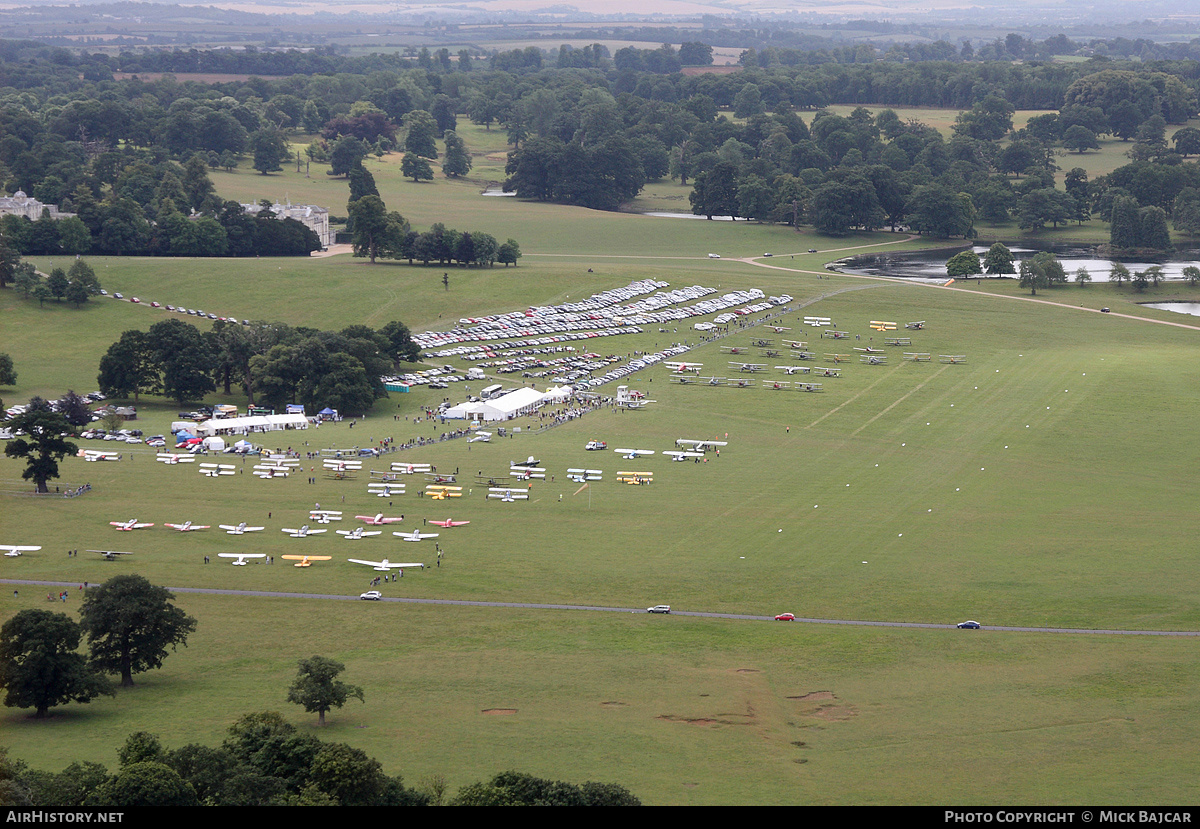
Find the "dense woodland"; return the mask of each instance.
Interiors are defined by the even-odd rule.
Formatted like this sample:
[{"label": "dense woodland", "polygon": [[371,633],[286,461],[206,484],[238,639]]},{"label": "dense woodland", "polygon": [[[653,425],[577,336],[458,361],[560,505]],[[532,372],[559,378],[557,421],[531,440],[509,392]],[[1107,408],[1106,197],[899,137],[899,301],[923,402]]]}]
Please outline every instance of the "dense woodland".
[{"label": "dense woodland", "polygon": [[[637,195],[648,181],[671,177],[691,186],[694,213],[812,226],[826,234],[899,226],[940,237],[970,237],[979,218],[993,224],[1015,218],[1024,230],[1109,219],[1121,204],[1120,247],[1160,247],[1167,222],[1183,233],[1200,233],[1200,175],[1189,159],[1200,152],[1200,131],[1180,126],[1197,113],[1200,64],[1195,59],[1119,62],[1104,43],[1078,44],[1061,37],[1035,43],[1015,35],[988,45],[925,49],[934,60],[862,46],[846,52],[782,45],[744,51],[740,73],[684,75],[679,67],[711,61],[711,46],[697,42],[610,54],[603,45],[542,51],[534,47],[493,54],[486,64],[467,52],[437,51],[352,58],[320,50],[306,52],[192,51],[112,56],[79,54],[26,42],[0,43],[0,182],[79,216],[55,223],[4,220],[4,241],[19,252],[204,255],[307,254],[315,240],[268,214],[253,217],[216,198],[206,170],[248,163],[265,175],[281,168],[291,140],[309,140],[309,157],[331,163],[330,174],[349,175],[366,153],[404,150],[404,175],[430,179],[441,141],[444,175],[467,175],[466,151],[455,131],[459,117],[506,133],[511,148],[505,187],[524,197],[612,210]],[[227,83],[115,80],[112,72],[168,69],[296,74]],[[1094,181],[1069,158],[1096,148],[1102,135],[1128,141],[1130,164]],[[890,107],[953,107],[963,110],[948,141],[927,125],[900,118]],[[1046,109],[1021,130],[1012,129],[1016,109]],[[1085,61],[1049,62],[1042,57],[1066,52],[1091,54]],[[846,117],[823,108],[846,103],[863,105]],[[1138,216],[1138,232],[1129,231],[1129,199]]]}]

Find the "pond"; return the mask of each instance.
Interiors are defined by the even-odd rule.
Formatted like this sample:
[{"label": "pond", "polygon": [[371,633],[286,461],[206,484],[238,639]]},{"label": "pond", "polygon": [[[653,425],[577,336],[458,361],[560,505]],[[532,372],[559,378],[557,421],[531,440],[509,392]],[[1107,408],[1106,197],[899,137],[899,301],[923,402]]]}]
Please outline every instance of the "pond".
[{"label": "pond", "polygon": [[1200,316],[1200,303],[1192,302],[1161,302],[1157,303],[1141,303],[1144,307],[1148,307],[1196,316]]},{"label": "pond", "polygon": [[[1117,259],[1101,256],[1095,246],[1073,245],[1052,245],[1036,248],[1008,245],[1014,256],[1014,265],[1019,267],[1020,260],[1044,250],[1054,253],[1072,282],[1079,267],[1085,268],[1094,282],[1107,282],[1114,261],[1120,261],[1130,272],[1143,271],[1155,264],[1161,267],[1167,280],[1182,280],[1182,269],[1189,266],[1200,266],[1200,251],[1194,248],[1175,251],[1159,261]],[[947,280],[946,263],[954,254],[966,248],[960,247],[932,250],[861,255],[842,260],[837,263],[838,270],[851,273],[904,278],[920,281],[941,283]],[[982,257],[990,246],[975,246],[971,248]]]}]

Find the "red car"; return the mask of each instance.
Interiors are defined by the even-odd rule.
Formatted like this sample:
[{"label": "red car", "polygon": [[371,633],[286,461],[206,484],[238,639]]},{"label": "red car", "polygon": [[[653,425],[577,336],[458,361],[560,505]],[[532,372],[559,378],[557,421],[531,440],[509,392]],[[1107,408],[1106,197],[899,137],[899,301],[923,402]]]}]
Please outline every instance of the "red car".
[{"label": "red car", "polygon": [[794,621],[795,617],[793,613],[784,613],[774,617],[776,621]]}]

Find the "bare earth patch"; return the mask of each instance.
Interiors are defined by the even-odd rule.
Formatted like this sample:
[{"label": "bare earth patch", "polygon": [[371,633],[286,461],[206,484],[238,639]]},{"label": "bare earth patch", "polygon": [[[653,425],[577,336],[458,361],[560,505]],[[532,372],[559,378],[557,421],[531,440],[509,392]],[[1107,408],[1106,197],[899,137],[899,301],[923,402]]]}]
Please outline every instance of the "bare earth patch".
[{"label": "bare earth patch", "polygon": [[484,709],[481,713],[488,715],[514,715],[518,713],[517,709],[507,709],[498,708],[494,709]]}]

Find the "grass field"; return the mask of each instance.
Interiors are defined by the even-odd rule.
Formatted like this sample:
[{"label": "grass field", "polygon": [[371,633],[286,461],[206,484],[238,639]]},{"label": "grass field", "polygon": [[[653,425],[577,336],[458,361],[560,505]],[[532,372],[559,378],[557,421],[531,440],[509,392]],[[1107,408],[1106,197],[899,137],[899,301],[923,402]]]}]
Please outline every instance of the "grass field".
[{"label": "grass field", "polygon": [[[821,394],[676,386],[660,366],[630,381],[658,402],[640,412],[599,411],[545,432],[530,418],[513,438],[480,445],[454,441],[400,455],[448,472],[505,474],[509,461],[535,455],[557,480],[535,483],[529,504],[497,504],[474,492],[458,501],[368,497],[364,481],[253,478],[206,479],[191,466],[162,466],[147,449],[112,464],[65,460],[61,485],[93,484],[83,498],[29,498],[17,462],[0,458],[0,539],[44,549],[4,563],[4,577],[78,585],[133,571],[172,588],[226,588],[342,595],[351,601],[177,593],[177,602],[200,620],[190,644],[115,699],[58,708],[46,723],[11,708],[0,714],[3,746],[35,768],[58,769],[83,758],[115,765],[117,746],[135,729],[156,732],[167,746],[217,742],[238,715],[273,708],[307,729],[314,719],[283,701],[298,659],[316,653],[341,660],[367,700],[333,713],[322,736],[361,747],[410,784],[443,773],[453,789],[510,768],[561,779],[618,781],[652,804],[960,803],[1189,803],[1193,798],[1200,675],[1193,638],[818,625],[640,613],[354,602],[374,572],[345,562],[346,556],[434,562],[431,543],[286,537],[312,506],[404,516],[403,530],[446,516],[473,522],[441,533],[444,563],[382,587],[386,597],[641,608],[667,601],[675,610],[950,625],[971,617],[987,626],[1196,631],[1200,624],[1193,475],[1200,453],[1191,437],[1200,343],[1187,318],[1135,305],[1159,297],[1099,285],[1042,292],[1032,304],[1010,283],[958,282],[953,290],[819,273],[837,248],[898,242],[892,233],[832,241],[753,224],[652,219],[476,197],[462,184],[412,186],[429,200],[400,205],[408,184],[376,175],[390,208],[522,240],[520,268],[452,272],[449,292],[434,269],[367,265],[349,258],[235,261],[93,260],[105,288],[223,313],[328,327],[402,319],[419,330],[469,316],[573,298],[641,278],[792,294],[797,306],[781,336],[756,327],[719,343],[746,346],[753,335],[806,339],[818,354],[880,344],[869,320],[927,321],[884,367],[848,362]],[[166,318],[162,312],[110,300],[45,309],[4,291],[0,313],[21,386],[0,391],[6,401],[92,388],[99,356],[123,330]],[[363,420],[278,436],[277,445],[309,450],[439,434],[448,427],[412,419],[455,389],[392,395]],[[726,439],[730,445],[701,465],[584,452],[586,440],[665,451],[680,437]],[[333,554],[318,566],[203,564],[218,552]],[[604,341],[606,351],[652,350],[697,337],[685,328]],[[237,538],[216,530],[176,534],[162,523],[263,523],[266,531]],[[805,312],[828,316],[862,340],[823,340],[798,322]],[[140,429],[164,432],[178,407],[154,401],[141,407]],[[605,480],[581,492],[558,478],[580,465],[605,469]],[[2,612],[45,606],[46,587],[23,585]],[[725,376],[729,358],[714,342],[687,357]],[[616,470],[652,469],[651,487],[618,486]],[[108,548],[136,552],[116,563],[66,549]],[[155,528],[119,534],[106,522],[136,517]],[[932,352],[932,363],[905,363],[901,350]],[[776,252],[763,268],[730,259]],[[937,363],[947,353],[968,355],[965,366]],[[78,589],[61,610],[78,611]]]}]

